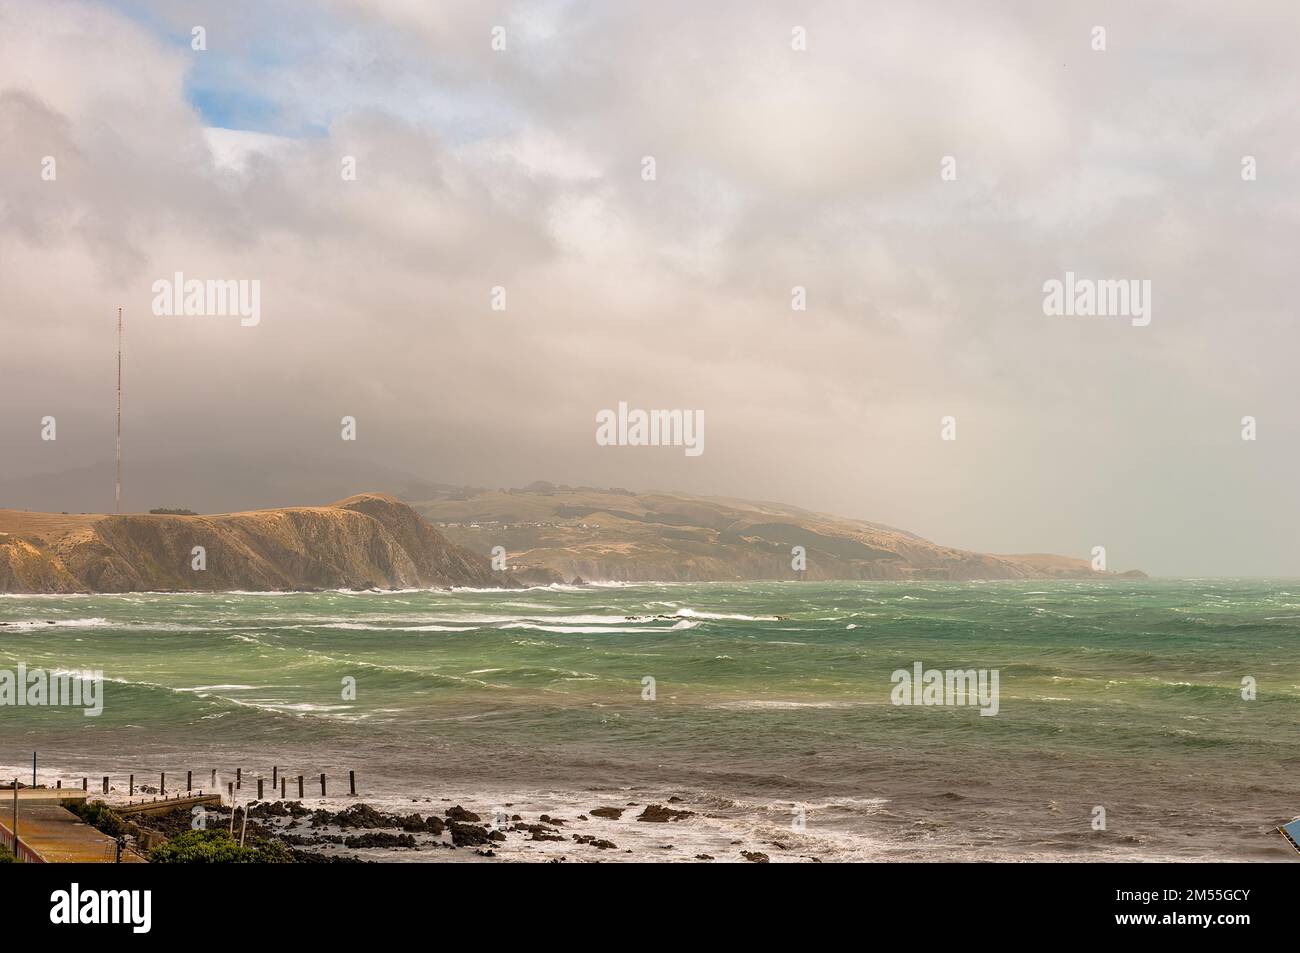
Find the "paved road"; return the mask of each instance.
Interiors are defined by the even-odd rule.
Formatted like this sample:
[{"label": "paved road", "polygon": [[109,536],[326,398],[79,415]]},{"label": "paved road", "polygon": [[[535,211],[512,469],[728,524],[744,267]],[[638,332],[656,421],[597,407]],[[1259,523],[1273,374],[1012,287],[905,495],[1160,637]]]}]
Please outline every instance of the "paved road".
[{"label": "paved road", "polygon": [[[117,851],[115,840],[83,822],[68,810],[54,803],[24,802],[20,799],[18,811],[18,832],[23,841],[49,863],[114,863]],[[6,804],[0,810],[0,828],[4,829],[4,838],[7,842],[11,833],[12,815],[10,806]],[[128,851],[123,851],[122,862],[145,862],[140,858]]]}]

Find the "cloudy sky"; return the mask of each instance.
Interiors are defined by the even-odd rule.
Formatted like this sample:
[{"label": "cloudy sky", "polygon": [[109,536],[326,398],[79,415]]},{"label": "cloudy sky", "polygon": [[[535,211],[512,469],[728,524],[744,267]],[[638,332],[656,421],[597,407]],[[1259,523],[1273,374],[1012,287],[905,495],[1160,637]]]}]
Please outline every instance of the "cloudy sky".
[{"label": "cloudy sky", "polygon": [[[141,471],[189,466],[170,502],[203,508],[266,504],[265,487],[301,464],[498,487],[547,480],[771,499],[896,525],[945,543],[992,552],[1050,551],[1082,556],[1105,544],[1111,566],[1165,574],[1300,575],[1297,226],[1300,222],[1300,80],[1294,63],[1300,24],[1293,1],[1232,3],[428,2],[421,0],[223,0],[219,2],[0,0],[0,481],[10,506],[51,506],[52,473],[112,471],[116,308],[126,311],[128,508],[160,505],[137,490]],[[706,451],[596,445],[594,414],[617,405],[703,410]],[[1066,275],[1151,281],[1151,321],[1044,315],[1043,283]],[[152,283],[179,271],[192,278],[259,281],[262,319],[154,315]],[[111,509],[111,480],[67,495],[60,509]],[[357,441],[340,439],[342,416],[358,419]],[[45,415],[57,418],[57,440],[40,439]],[[792,287],[806,287],[807,310],[791,309]],[[957,440],[941,440],[942,417],[955,417]],[[1257,440],[1241,439],[1245,415],[1257,418]],[[496,286],[506,288],[506,311],[490,307]]]}]

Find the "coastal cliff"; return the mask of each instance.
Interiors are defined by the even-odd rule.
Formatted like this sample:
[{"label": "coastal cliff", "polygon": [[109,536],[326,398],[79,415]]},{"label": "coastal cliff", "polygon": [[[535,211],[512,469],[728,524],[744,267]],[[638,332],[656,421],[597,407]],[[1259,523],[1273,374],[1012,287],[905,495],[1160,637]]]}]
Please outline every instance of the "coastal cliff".
[{"label": "coastal cliff", "polygon": [[[207,516],[165,513],[113,516],[0,510],[0,592],[53,593],[85,592],[372,589],[459,587],[489,588],[580,582],[803,580],[988,580],[1146,578],[1139,570],[1121,574],[1094,572],[1086,559],[1041,554],[993,555],[947,547],[885,525],[811,512],[787,505],[720,498],[535,484],[521,490],[497,491],[444,487],[411,506],[385,494],[363,493],[326,506],[292,507]],[[510,571],[492,571],[487,554],[499,545],[505,549]],[[194,547],[203,547],[204,570],[193,569]],[[802,549],[805,570],[793,569],[795,548]]]},{"label": "coastal cliff", "polygon": [[[360,494],[326,506],[284,508],[207,516],[166,514],[92,515],[45,514],[0,509],[0,591],[37,593],[244,590],[250,591],[518,586],[510,574],[492,571],[488,560],[452,543],[399,500],[382,494]],[[194,547],[203,547],[204,570],[193,569]]]}]

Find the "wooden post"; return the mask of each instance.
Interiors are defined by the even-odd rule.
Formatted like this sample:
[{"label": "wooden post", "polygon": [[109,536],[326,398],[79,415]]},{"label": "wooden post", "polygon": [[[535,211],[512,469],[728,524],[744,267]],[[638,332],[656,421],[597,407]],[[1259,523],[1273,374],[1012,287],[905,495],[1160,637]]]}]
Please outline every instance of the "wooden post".
[{"label": "wooden post", "polygon": [[300,800],[304,797],[304,779],[302,775],[298,775],[298,796]]},{"label": "wooden post", "polygon": [[257,798],[259,801],[263,800],[263,779],[259,777],[257,781]]},{"label": "wooden post", "polygon": [[278,766],[273,766],[273,770],[271,786],[273,790],[277,784],[278,770]]},{"label": "wooden post", "polygon": [[83,788],[82,786],[83,792],[88,791],[88,779],[85,777],[83,777]]},{"label": "wooden post", "polygon": [[217,782],[216,781],[216,769],[212,769],[211,774],[211,788],[215,790]]},{"label": "wooden post", "polygon": [[187,770],[187,782],[186,789],[187,793],[192,792],[192,771]]},{"label": "wooden post", "polygon": [[356,795],[355,770],[349,770],[350,793],[353,797]]},{"label": "wooden post", "polygon": [[129,777],[129,796],[134,796],[134,776],[132,773]]},{"label": "wooden post", "polygon": [[56,787],[57,789],[61,789],[61,779],[57,780],[56,781]]},{"label": "wooden post", "polygon": [[103,780],[103,792],[106,796],[109,792],[109,777],[104,775]]},{"label": "wooden post", "polygon": [[237,767],[236,772],[236,780],[235,784],[237,790],[242,786],[242,769]]},{"label": "wooden post", "polygon": [[322,797],[326,796],[326,777],[323,772],[320,776],[321,795]]},{"label": "wooden post", "polygon": [[286,799],[286,780],[287,780],[285,776],[280,776],[280,794],[281,800]]},{"label": "wooden post", "polygon": [[160,793],[165,796],[166,792],[165,787],[165,771],[160,774]]},{"label": "wooden post", "polygon": [[228,782],[228,796],[230,800],[233,812],[234,798],[234,786],[233,782]]},{"label": "wooden post", "polygon": [[241,832],[239,842],[241,849],[244,845],[245,834],[247,822],[248,810],[245,806],[241,820]]}]

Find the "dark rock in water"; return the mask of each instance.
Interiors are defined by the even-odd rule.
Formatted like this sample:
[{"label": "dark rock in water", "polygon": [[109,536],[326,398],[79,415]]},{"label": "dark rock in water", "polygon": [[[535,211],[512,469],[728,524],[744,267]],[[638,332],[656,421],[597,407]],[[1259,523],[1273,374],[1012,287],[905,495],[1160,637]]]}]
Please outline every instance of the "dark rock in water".
[{"label": "dark rock in water", "polygon": [[322,834],[315,835],[281,834],[280,838],[283,842],[291,846],[330,844],[343,845],[345,838],[341,835]]},{"label": "dark rock in water", "polygon": [[513,831],[529,833],[531,835],[529,839],[533,841],[562,841],[566,839],[552,828],[546,828],[539,824],[534,825],[522,824],[516,824],[510,829]]},{"label": "dark rock in water", "polygon": [[445,811],[445,815],[449,821],[465,823],[476,823],[481,821],[480,816],[463,808],[459,804]]},{"label": "dark rock in water", "polygon": [[510,820],[513,822],[517,822],[522,820],[521,816],[517,814],[513,814],[515,815],[511,815]]},{"label": "dark rock in water", "polygon": [[500,842],[506,840],[506,836],[504,832],[499,830],[493,830],[488,835],[489,840]]},{"label": "dark rock in water", "polygon": [[496,852],[490,849],[480,849],[475,851],[478,856],[487,857],[493,857],[497,856]]},{"label": "dark rock in water", "polygon": [[297,863],[374,863],[374,861],[369,861],[346,855],[332,854],[328,855],[304,850],[291,849],[291,853]]},{"label": "dark rock in water", "polygon": [[283,843],[291,847],[314,845],[327,842],[324,838],[324,835],[304,835],[283,833],[278,837]]},{"label": "dark rock in water", "polygon": [[768,855],[760,852],[756,852],[742,851],[740,855],[750,862],[759,863],[769,863],[769,859]]},{"label": "dark rock in water", "polygon": [[609,807],[600,807],[590,811],[591,817],[598,817],[616,820],[620,819],[625,809]]},{"label": "dark rock in water", "polygon": [[364,848],[404,848],[415,849],[417,845],[414,837],[410,834],[395,834],[383,832],[373,832],[360,835],[355,835],[347,837],[344,842],[344,846],[355,849]]},{"label": "dark rock in water", "polygon": [[452,821],[449,825],[454,846],[481,846],[489,843],[489,833],[484,827],[477,825]]},{"label": "dark rock in water", "polygon": [[567,822],[562,818],[554,818],[546,814],[542,814],[539,818],[540,823],[550,824],[554,826],[562,826]]},{"label": "dark rock in water", "polygon": [[668,799],[669,803],[681,803],[683,799],[679,797],[674,795]]},{"label": "dark rock in water", "polygon": [[635,819],[640,822],[664,823],[679,820],[693,815],[693,812],[668,808],[655,804],[651,804],[645,808],[641,815]]},{"label": "dark rock in water", "polygon": [[593,846],[601,850],[612,849],[617,849],[617,845],[607,840],[598,838],[592,835],[582,835],[574,834],[572,839],[578,843]]},{"label": "dark rock in water", "polygon": [[404,831],[413,832],[428,832],[438,835],[443,833],[446,826],[442,819],[433,814],[426,818],[417,813],[413,813],[402,818],[400,826]]},{"label": "dark rock in water", "polygon": [[339,827],[369,829],[395,827],[401,826],[396,817],[384,814],[365,804],[355,804],[338,813],[335,817],[335,822]]},{"label": "dark rock in water", "polygon": [[703,854],[698,854],[694,859],[709,861],[714,859],[711,855]]},{"label": "dark rock in water", "polygon": [[274,803],[260,802],[253,805],[249,810],[250,817],[280,817],[289,816],[291,812],[288,806],[284,803],[280,801],[275,801]]}]

